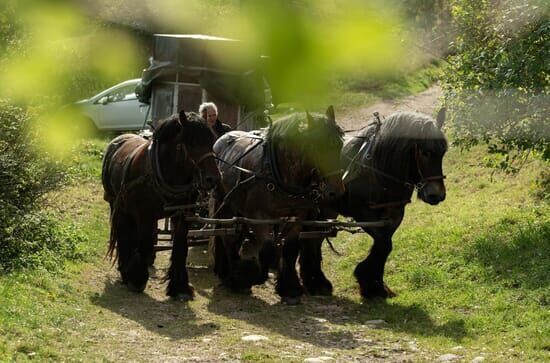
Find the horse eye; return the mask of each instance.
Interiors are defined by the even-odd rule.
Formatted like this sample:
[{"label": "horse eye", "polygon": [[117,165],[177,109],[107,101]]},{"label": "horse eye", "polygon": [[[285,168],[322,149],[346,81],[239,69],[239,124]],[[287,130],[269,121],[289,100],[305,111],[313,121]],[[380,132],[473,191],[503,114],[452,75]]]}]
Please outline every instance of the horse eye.
[{"label": "horse eye", "polygon": [[424,156],[427,157],[431,157],[432,153],[432,152],[427,150],[423,150],[421,151]]}]

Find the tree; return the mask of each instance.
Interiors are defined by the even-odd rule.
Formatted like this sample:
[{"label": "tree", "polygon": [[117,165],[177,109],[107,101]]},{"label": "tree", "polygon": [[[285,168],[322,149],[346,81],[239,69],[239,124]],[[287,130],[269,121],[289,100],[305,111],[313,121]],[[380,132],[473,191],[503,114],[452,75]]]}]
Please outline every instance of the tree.
[{"label": "tree", "polygon": [[451,109],[455,134],[454,143],[465,148],[481,143],[486,144],[491,155],[491,165],[507,171],[517,171],[528,154],[534,154],[546,161],[550,161],[549,86],[550,23],[548,16],[549,5],[541,1],[493,0],[452,0],[453,21],[457,37],[453,44],[455,55],[450,58],[451,67],[446,77],[446,100]]}]

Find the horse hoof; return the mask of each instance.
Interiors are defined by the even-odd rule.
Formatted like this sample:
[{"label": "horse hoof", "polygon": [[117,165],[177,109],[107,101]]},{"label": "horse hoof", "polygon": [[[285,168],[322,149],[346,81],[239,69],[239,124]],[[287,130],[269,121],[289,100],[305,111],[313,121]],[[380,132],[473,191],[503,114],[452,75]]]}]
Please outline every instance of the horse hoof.
[{"label": "horse hoof", "polygon": [[193,300],[193,296],[194,295],[185,293],[182,293],[178,294],[172,298],[173,300],[181,302],[187,302]]},{"label": "horse hoof", "polygon": [[315,296],[333,296],[332,289],[317,289],[317,290],[310,293],[310,295]]},{"label": "horse hoof", "polygon": [[307,293],[312,296],[332,296],[333,292],[333,291],[332,287],[326,287],[318,286],[320,287],[316,287],[306,288]]},{"label": "horse hoof", "polygon": [[240,295],[251,295],[252,293],[252,292],[251,288],[231,288],[232,292],[233,292]]},{"label": "horse hoof", "polygon": [[131,282],[128,282],[127,285],[127,289],[131,292],[138,293],[142,293],[144,290],[146,286],[146,284],[144,284],[137,286]]},{"label": "horse hoof", "polygon": [[394,292],[384,283],[384,289],[387,295],[386,297],[388,298],[392,298],[397,296],[398,295]]},{"label": "horse hoof", "polygon": [[365,289],[361,289],[361,296],[366,299],[383,298],[383,299],[396,297],[398,295],[395,293],[384,284],[382,287],[376,288]]},{"label": "horse hoof", "polygon": [[281,302],[286,305],[299,305],[301,302],[301,297],[299,296],[294,297],[284,296],[285,297],[281,297]]}]

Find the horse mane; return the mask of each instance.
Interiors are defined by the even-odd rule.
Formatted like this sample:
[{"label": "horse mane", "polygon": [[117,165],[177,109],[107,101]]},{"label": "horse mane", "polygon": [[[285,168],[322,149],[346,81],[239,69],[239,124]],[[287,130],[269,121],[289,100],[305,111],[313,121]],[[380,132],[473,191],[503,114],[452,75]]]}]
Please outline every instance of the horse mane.
[{"label": "horse mane", "polygon": [[307,138],[315,139],[316,134],[321,134],[321,133],[333,135],[338,138],[342,138],[344,134],[343,130],[335,123],[329,121],[327,116],[316,113],[311,114],[313,121],[312,127],[308,127],[308,121],[305,113],[293,113],[282,118],[273,123],[268,129],[266,136],[267,140],[294,140],[296,141],[303,140],[306,133],[309,137]]},{"label": "horse mane", "polygon": [[[389,173],[396,176],[402,176],[409,171],[410,151],[416,144],[420,149],[429,151],[433,153],[443,155],[447,150],[448,145],[445,137],[441,130],[437,127],[433,118],[425,114],[416,112],[398,112],[390,116],[382,122],[379,130],[377,133],[372,146],[371,156],[376,167]],[[360,131],[361,139],[370,137],[376,131],[376,123],[371,123]]]},{"label": "horse mane", "polygon": [[160,121],[159,122],[157,127],[154,131],[153,136],[153,140],[158,141],[166,140],[176,136],[178,132],[181,125],[178,114],[174,114]]}]

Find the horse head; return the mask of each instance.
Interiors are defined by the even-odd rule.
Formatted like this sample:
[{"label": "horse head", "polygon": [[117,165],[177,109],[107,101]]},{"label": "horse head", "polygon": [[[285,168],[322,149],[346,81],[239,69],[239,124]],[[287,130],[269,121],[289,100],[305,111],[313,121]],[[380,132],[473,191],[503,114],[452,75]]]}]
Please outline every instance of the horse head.
[{"label": "horse head", "polygon": [[320,193],[320,197],[324,199],[336,199],[344,193],[344,185],[341,179],[342,171],[340,161],[340,153],[343,143],[343,132],[336,122],[332,105],[327,110],[325,115],[306,113],[305,121],[300,114],[291,115],[289,119],[274,123],[269,132],[268,138],[272,139],[277,148],[278,162],[281,170],[287,170],[281,176],[285,183],[310,187],[315,186]]},{"label": "horse head", "polygon": [[193,183],[206,190],[214,187],[220,181],[220,174],[215,162],[212,147],[215,141],[215,137],[199,115],[191,112],[188,116],[183,110],[178,114],[173,116],[161,123],[159,127],[154,134],[154,142],[159,143],[159,158],[163,160],[160,166],[162,173],[168,182],[179,185]]},{"label": "horse head", "polygon": [[373,150],[372,157],[374,164],[373,170],[386,185],[399,184],[406,186],[411,192],[414,186],[417,191],[417,196],[423,201],[432,205],[436,205],[444,200],[446,196],[442,166],[442,160],[447,150],[447,142],[441,130],[445,117],[445,108],[439,112],[436,121],[426,115],[418,113],[399,113],[392,115],[381,124],[379,134],[375,136],[375,144]]},{"label": "horse head", "polygon": [[310,157],[313,163],[316,167],[317,175],[320,179],[319,181],[322,193],[322,198],[326,200],[334,200],[340,197],[344,193],[345,189],[342,179],[343,172],[340,161],[340,154],[343,143],[343,132],[336,122],[333,106],[329,106],[326,111],[325,117],[320,117],[317,121],[307,112],[308,126],[312,131],[309,135],[310,142],[308,143],[309,147],[306,147],[306,152]]},{"label": "horse head", "polygon": [[442,108],[439,112],[435,123],[428,123],[424,126],[426,129],[424,133],[426,137],[418,140],[415,145],[414,154],[414,161],[416,165],[416,171],[413,167],[413,177],[416,182],[418,197],[423,201],[431,205],[436,205],[445,200],[446,196],[446,189],[444,183],[444,175],[442,169],[442,160],[444,155],[447,150],[447,144],[441,130],[445,120],[446,109]]}]

